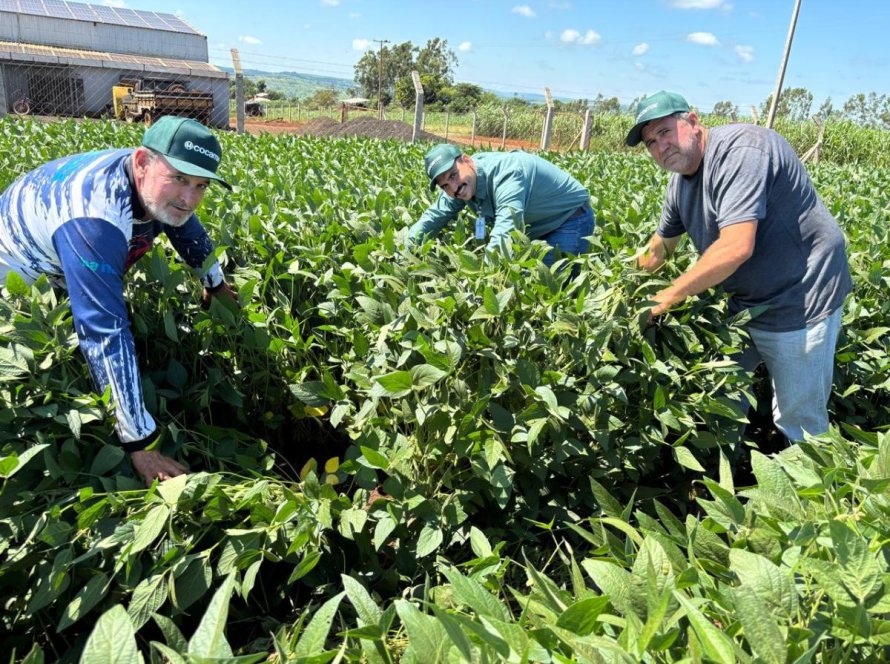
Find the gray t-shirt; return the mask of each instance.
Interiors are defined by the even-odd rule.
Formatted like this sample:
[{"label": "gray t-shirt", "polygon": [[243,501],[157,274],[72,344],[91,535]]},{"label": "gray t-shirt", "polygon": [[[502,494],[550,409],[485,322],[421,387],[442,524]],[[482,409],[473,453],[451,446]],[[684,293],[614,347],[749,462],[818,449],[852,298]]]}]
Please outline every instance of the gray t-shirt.
[{"label": "gray t-shirt", "polygon": [[672,175],[657,233],[666,238],[677,237],[686,231],[700,255],[719,237],[720,229],[744,221],[757,220],[754,254],[721,284],[731,296],[729,307],[732,314],[759,305],[767,305],[768,309],[750,322],[751,327],[772,331],[786,331],[804,328],[823,319],[840,306],[852,288],[843,233],[820,199],[803,165],[789,144],[777,132],[747,124],[731,124],[710,129],[702,165],[693,176]]}]

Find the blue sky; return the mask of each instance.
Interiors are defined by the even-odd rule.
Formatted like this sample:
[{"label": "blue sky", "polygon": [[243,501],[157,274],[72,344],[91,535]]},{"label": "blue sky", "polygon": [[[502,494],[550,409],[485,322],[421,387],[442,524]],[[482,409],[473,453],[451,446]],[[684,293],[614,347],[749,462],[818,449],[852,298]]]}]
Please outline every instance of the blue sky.
[{"label": "blue sky", "polygon": [[[229,48],[239,48],[243,67],[270,70],[292,70],[351,79],[354,66],[366,48],[376,48],[378,39],[422,45],[435,36],[446,39],[460,60],[455,79],[503,92],[542,92],[545,85],[559,98],[594,98],[599,92],[627,104],[641,94],[664,88],[679,91],[701,110],[710,110],[717,101],[730,100],[747,114],[750,105],[760,105],[773,91],[794,5],[793,0],[553,0],[417,2],[410,0],[295,0],[289,3],[265,0],[231,2],[222,0],[105,0],[105,4],[177,14],[207,36],[211,63],[230,65]],[[805,87],[814,94],[814,112],[827,96],[839,107],[852,95],[861,92],[890,93],[890,3],[885,0],[803,0],[783,86]]]}]

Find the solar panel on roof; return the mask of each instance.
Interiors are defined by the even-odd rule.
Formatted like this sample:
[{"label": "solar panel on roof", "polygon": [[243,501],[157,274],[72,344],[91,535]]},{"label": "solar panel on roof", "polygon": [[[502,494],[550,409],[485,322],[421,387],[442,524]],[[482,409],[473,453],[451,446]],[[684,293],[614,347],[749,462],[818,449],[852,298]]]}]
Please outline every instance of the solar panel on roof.
[{"label": "solar panel on roof", "polygon": [[196,31],[190,26],[178,17],[171,14],[164,14],[158,13],[157,16],[167,23],[172,30],[179,32],[186,32],[194,34]]},{"label": "solar panel on roof", "polygon": [[61,0],[44,0],[44,4],[46,9],[46,15],[49,16],[63,18],[72,18],[72,14],[68,8],[66,3]]},{"label": "solar panel on roof", "polygon": [[117,25],[124,25],[141,28],[149,27],[155,29],[190,34],[201,34],[184,21],[172,14],[121,8],[117,9],[108,6],[63,0],[0,0],[0,11],[19,13],[37,16],[55,17]]},{"label": "solar panel on roof", "polygon": [[99,5],[91,5],[91,9],[95,12],[101,22],[120,25],[125,25],[120,18],[115,12],[113,8]]},{"label": "solar panel on roof", "polygon": [[96,16],[92,11],[89,5],[78,3],[66,3],[73,16],[77,19],[91,21],[97,20]]},{"label": "solar panel on roof", "polygon": [[153,12],[140,12],[140,18],[153,28],[163,30],[168,30],[171,28],[164,21]]},{"label": "solar panel on roof", "polygon": [[45,11],[42,4],[37,0],[20,0],[20,9],[22,13],[37,15],[44,15]]},{"label": "solar panel on roof", "polygon": [[144,18],[140,13],[128,8],[116,7],[115,11],[124,24],[135,27],[140,27],[144,28],[148,25]]}]

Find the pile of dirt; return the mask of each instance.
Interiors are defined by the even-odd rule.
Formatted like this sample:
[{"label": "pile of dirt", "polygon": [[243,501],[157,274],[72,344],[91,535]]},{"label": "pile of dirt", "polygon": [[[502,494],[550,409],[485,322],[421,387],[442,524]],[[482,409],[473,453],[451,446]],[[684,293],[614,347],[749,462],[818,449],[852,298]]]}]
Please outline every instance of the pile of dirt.
[{"label": "pile of dirt", "polygon": [[[299,133],[317,136],[344,137],[358,136],[381,139],[393,139],[407,141],[412,140],[413,127],[404,122],[392,120],[378,120],[374,118],[360,117],[341,123],[329,118],[317,118],[300,127]],[[421,132],[417,140],[433,142],[438,142],[442,140],[439,136],[426,132]]]}]

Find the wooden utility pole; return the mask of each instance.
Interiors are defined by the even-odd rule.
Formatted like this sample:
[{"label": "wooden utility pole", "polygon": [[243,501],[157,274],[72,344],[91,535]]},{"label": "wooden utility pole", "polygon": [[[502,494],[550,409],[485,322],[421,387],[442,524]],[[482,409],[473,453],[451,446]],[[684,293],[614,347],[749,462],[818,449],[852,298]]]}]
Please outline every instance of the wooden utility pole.
[{"label": "wooden utility pole", "polygon": [[766,128],[772,128],[777,108],[789,56],[797,21],[801,0],[795,0],[795,4],[787,38],[784,52],[777,79],[775,91],[774,91],[766,123]]},{"label": "wooden utility pole", "polygon": [[382,85],[383,61],[383,45],[391,42],[388,40],[381,40],[371,40],[379,43],[378,56],[378,88],[377,92],[378,98],[378,121],[383,119]]}]

